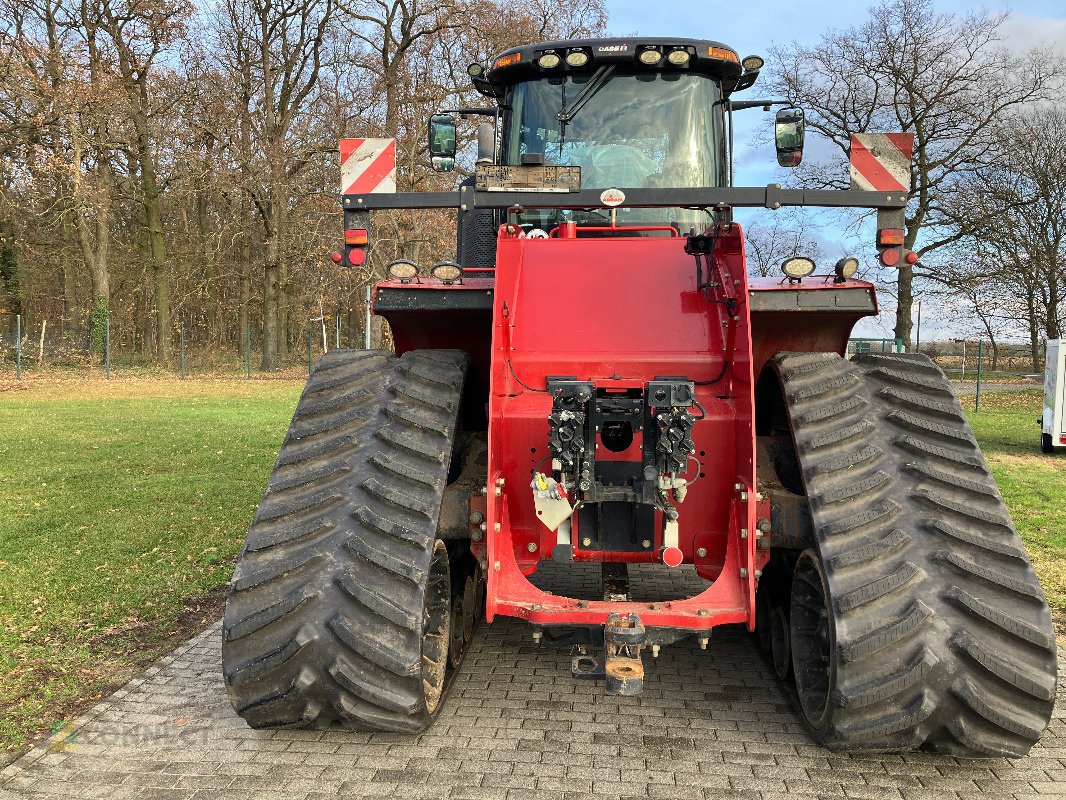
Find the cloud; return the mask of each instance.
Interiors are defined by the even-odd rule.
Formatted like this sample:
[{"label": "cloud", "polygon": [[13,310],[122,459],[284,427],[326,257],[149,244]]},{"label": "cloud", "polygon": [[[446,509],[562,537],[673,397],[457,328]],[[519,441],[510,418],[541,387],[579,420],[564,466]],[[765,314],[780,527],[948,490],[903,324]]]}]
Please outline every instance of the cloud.
[{"label": "cloud", "polygon": [[1020,52],[1035,48],[1045,48],[1053,50],[1061,57],[1066,57],[1066,18],[1041,17],[1018,14],[1014,14],[1004,23],[1002,31],[1005,38],[1004,45],[1016,51]]}]

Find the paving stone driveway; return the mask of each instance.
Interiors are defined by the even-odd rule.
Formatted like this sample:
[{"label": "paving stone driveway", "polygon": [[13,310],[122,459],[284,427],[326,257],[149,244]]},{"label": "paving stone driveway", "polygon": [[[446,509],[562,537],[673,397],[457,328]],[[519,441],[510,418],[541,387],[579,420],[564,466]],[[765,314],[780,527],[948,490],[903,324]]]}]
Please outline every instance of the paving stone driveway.
[{"label": "paving stone driveway", "polygon": [[[297,799],[334,797],[441,798],[464,800],[565,798],[750,798],[805,797],[918,799],[1066,797],[1066,682],[1060,679],[1059,702],[1049,730],[1027,759],[971,761],[928,755],[852,757],[832,755],[809,742],[787,696],[742,630],[717,630],[706,652],[687,642],[664,648],[658,660],[647,659],[646,692],[637,698],[605,697],[599,684],[571,679],[569,653],[533,647],[525,624],[502,620],[480,629],[437,723],[423,736],[368,735],[339,731],[252,731],[234,714],[226,699],[220,675],[220,624],[214,625],[75,722],[67,742],[47,742],[0,771],[0,800],[19,798]],[[587,570],[575,576],[545,575],[543,584],[593,596],[597,574]],[[642,588],[663,597],[672,587],[651,581]]]}]

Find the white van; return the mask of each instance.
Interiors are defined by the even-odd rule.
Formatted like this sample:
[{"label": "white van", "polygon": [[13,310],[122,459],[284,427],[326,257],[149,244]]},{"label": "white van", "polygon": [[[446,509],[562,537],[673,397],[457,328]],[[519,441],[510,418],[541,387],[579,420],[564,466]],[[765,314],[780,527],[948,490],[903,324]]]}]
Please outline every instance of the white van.
[{"label": "white van", "polygon": [[1045,373],[1045,389],[1044,406],[1041,422],[1041,450],[1045,453],[1054,453],[1056,448],[1066,448],[1066,340],[1048,340]]}]

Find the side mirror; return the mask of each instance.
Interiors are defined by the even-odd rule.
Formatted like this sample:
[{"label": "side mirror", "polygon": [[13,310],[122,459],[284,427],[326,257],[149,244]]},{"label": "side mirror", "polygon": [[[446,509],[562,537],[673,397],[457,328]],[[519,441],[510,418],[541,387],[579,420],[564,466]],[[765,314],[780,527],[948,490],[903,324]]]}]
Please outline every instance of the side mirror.
[{"label": "side mirror", "polygon": [[785,108],[777,112],[775,122],[775,143],[779,165],[790,168],[798,166],[802,160],[804,143],[805,121],[803,109],[797,108]]},{"label": "side mirror", "polygon": [[450,114],[435,114],[430,117],[428,128],[428,146],[432,168],[439,172],[448,172],[453,169],[456,152],[456,126],[455,117]]}]

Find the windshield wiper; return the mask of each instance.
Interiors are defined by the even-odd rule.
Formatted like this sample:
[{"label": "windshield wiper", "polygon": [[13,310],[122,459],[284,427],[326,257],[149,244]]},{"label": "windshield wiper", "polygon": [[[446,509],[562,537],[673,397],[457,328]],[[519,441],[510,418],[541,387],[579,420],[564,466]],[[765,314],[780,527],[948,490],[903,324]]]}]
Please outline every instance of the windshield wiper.
[{"label": "windshield wiper", "polygon": [[565,105],[565,92],[564,96],[563,107],[557,114],[557,119],[564,128],[580,110],[604,85],[614,70],[614,65],[607,65],[599,67],[575,99],[569,109]]}]

